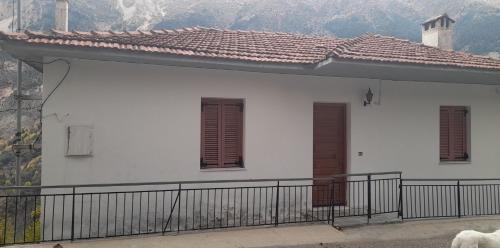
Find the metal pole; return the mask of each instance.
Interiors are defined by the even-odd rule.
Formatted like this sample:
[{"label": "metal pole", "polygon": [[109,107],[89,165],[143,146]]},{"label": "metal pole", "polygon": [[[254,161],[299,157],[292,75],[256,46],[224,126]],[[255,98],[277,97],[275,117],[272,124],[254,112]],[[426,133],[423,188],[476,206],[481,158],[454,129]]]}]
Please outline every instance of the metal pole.
[{"label": "metal pole", "polygon": [[330,223],[330,219],[332,221],[331,223],[332,227],[334,227],[335,215],[335,201],[334,197],[335,197],[334,191],[335,189],[334,184],[335,184],[334,180],[331,181],[331,185],[330,204],[330,210],[328,216],[328,223]]},{"label": "metal pole", "polygon": [[[72,189],[72,210],[71,231],[71,241],[74,241],[74,237],[75,223],[75,200],[76,190],[74,186]],[[109,204],[109,203],[110,202],[106,203]],[[83,193],[82,196],[83,198]],[[79,213],[82,214],[84,213]],[[64,217],[63,220],[64,222]],[[63,203],[64,205],[64,202]]]},{"label": "metal pole", "polygon": [[[18,146],[22,141],[22,129],[21,125],[22,115],[22,74],[22,61],[18,58],[17,65],[17,91],[16,95],[17,105],[17,128],[15,142]],[[17,148],[15,151],[16,159],[16,185],[21,187],[21,150]],[[21,0],[17,0],[17,32],[21,32],[21,26],[22,28],[21,19]]]},{"label": "metal pole", "polygon": [[368,174],[367,177],[367,193],[368,199],[367,220],[369,224],[371,217],[372,219],[372,208],[371,185],[371,174]]},{"label": "metal pole", "polygon": [[403,180],[400,175],[399,184],[399,216],[400,216],[402,220],[404,220],[404,216],[403,201]]},{"label": "metal pole", "polygon": [[461,218],[461,201],[460,188],[461,184],[460,186],[460,180],[457,180],[456,192],[457,202],[456,200],[457,204],[457,214],[458,218]]},{"label": "metal pole", "polygon": [[277,183],[277,187],[276,185],[277,191],[276,196],[275,213],[275,226],[278,226],[279,222],[279,194],[280,186],[280,182],[278,179]]},{"label": "metal pole", "polygon": [[[181,202],[182,184],[179,184],[178,187],[178,194],[179,204],[178,208],[177,225],[177,233],[181,232],[180,231],[180,226],[181,210]],[[214,205],[215,203],[215,198],[214,200]],[[186,221],[187,223],[187,219],[186,217]],[[187,216],[187,213],[186,214]],[[140,224],[139,225],[140,227]]]}]

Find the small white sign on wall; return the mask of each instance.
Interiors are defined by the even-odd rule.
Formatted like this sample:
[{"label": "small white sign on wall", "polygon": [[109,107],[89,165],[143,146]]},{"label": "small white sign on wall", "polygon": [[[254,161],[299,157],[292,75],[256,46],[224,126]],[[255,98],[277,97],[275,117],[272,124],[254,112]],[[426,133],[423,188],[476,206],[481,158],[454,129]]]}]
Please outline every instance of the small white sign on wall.
[{"label": "small white sign on wall", "polygon": [[67,127],[66,131],[67,143],[66,156],[91,156],[93,151],[93,127],[84,125],[71,125]]}]

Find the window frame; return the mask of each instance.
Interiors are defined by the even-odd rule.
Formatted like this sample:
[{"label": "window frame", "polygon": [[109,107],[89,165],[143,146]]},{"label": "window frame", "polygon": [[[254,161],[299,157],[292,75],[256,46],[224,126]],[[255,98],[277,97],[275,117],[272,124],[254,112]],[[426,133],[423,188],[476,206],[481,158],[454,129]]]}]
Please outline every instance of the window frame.
[{"label": "window frame", "polygon": [[[471,161],[471,124],[470,126],[471,118],[471,110],[469,106],[459,105],[441,105],[439,108],[439,152],[439,160],[441,164],[451,164],[470,163]],[[460,157],[442,158],[441,155],[441,146],[442,142],[441,137],[441,112],[443,108],[450,109],[461,109],[465,110],[464,121],[464,132],[465,142],[464,140],[465,149],[464,156]],[[451,140],[455,136],[452,132],[451,123],[452,121],[449,119],[450,124],[448,126],[449,137],[448,144],[449,149],[448,153],[453,153],[452,147],[451,149],[452,144]],[[451,112],[449,117],[447,118],[451,118]]]},{"label": "window frame", "polygon": [[[206,97],[202,97],[201,100],[200,123],[200,168],[202,171],[219,170],[237,170],[245,168],[244,157],[244,138],[245,124],[244,126],[245,118],[245,100],[240,98],[226,98]],[[223,141],[223,136],[225,125],[223,118],[222,120],[223,113],[219,113],[218,120],[219,137],[218,138],[218,147],[219,151],[218,163],[216,166],[212,165],[208,166],[204,161],[204,106],[213,104],[221,105],[225,104],[236,105],[240,105],[241,119],[240,141],[239,142],[240,146],[239,151],[240,157],[238,162],[233,164],[226,164],[224,160],[225,158],[225,151],[222,147],[224,146]],[[222,108],[218,110],[222,112]]]}]

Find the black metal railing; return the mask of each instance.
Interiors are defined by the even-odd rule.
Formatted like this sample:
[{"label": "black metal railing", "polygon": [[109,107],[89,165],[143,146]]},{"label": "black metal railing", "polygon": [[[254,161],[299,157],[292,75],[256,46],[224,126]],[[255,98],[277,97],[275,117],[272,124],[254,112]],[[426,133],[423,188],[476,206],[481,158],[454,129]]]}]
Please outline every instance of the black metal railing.
[{"label": "black metal railing", "polygon": [[312,222],[338,223],[339,219],[347,217],[366,217],[367,223],[374,215],[395,214],[403,219],[435,218],[472,216],[500,214],[500,179],[402,179],[400,171],[383,173],[352,174],[338,175],[328,178],[309,178],[162,182],[78,185],[20,187],[0,187],[0,245],[112,237],[225,228]]},{"label": "black metal railing", "polygon": [[467,216],[495,215],[500,214],[500,179],[404,179],[401,188],[402,198],[403,215],[403,219],[436,218],[455,217],[459,218]]},{"label": "black metal railing", "polygon": [[195,181],[135,183],[78,185],[18,187],[0,187],[0,244],[13,244],[98,238],[211,229],[309,222],[323,222],[334,223],[338,218],[358,216],[366,216],[368,221],[375,215],[390,213],[402,214],[400,194],[401,171],[381,173],[355,174],[338,175],[328,178],[308,178],[240,180]]}]

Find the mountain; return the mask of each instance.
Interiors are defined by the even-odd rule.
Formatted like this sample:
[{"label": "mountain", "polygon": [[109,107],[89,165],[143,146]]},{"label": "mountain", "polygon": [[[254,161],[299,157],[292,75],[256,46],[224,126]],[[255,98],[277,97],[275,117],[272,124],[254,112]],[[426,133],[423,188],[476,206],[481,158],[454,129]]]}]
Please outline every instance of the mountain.
[{"label": "mountain", "polygon": [[[420,40],[420,22],[432,16],[447,13],[457,20],[455,36],[456,49],[482,54],[493,52],[500,52],[499,32],[492,32],[491,27],[500,26],[500,0],[268,0],[264,1],[260,0],[70,0],[70,29],[86,31],[91,30],[155,29],[164,28],[170,29],[191,26],[201,26],[248,30],[280,31],[316,35],[334,35],[340,37],[352,37],[368,32],[394,36],[416,41]],[[49,30],[53,25],[53,12],[55,0],[23,0],[23,20],[25,28],[36,30]],[[12,21],[12,0],[0,0],[0,30],[8,30]]]}]

